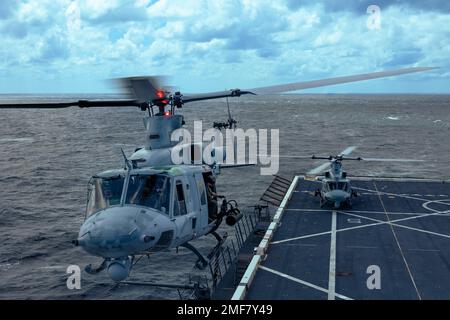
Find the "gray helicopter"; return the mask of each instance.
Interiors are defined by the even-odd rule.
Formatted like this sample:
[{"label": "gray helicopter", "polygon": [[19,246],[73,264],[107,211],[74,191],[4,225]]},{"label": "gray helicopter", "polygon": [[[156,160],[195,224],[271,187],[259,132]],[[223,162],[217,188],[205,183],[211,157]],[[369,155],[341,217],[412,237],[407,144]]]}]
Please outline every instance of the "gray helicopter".
[{"label": "gray helicopter", "polygon": [[[430,70],[434,68],[409,68],[405,69],[372,73],[243,90],[237,89],[201,94],[183,94],[169,91],[156,77],[144,77],[124,78],[119,81],[127,93],[126,98],[110,100],[92,100],[33,102],[12,102],[0,103],[0,108],[26,109],[41,108],[55,109],[76,106],[83,108],[101,107],[108,108],[137,107],[149,113],[144,119],[146,144],[137,149],[129,158],[122,152],[125,162],[125,168],[105,171],[94,175],[89,181],[86,214],[77,238],[72,243],[83,248],[89,254],[103,258],[103,262],[97,267],[87,266],[85,270],[92,275],[106,269],[109,277],[115,281],[125,280],[140,257],[158,251],[184,247],[195,253],[198,258],[196,265],[204,269],[216,248],[220,247],[225,239],[217,234],[217,230],[223,221],[233,226],[242,216],[235,202],[228,200],[216,192],[216,178],[222,168],[236,167],[241,165],[222,165],[217,157],[220,150],[212,149],[211,154],[213,163],[206,163],[200,158],[200,163],[196,155],[203,154],[204,147],[202,143],[181,144],[171,140],[171,133],[185,125],[183,116],[176,114],[176,110],[191,102],[213,99],[233,97],[249,94],[274,94],[343,83],[374,79]],[[207,257],[202,256],[189,241],[210,234],[217,238],[218,244]],[[178,164],[173,163],[171,153],[180,151],[186,152],[192,163]],[[234,121],[229,113],[229,127],[235,126]],[[334,162],[335,169],[342,159]],[[336,202],[345,203],[344,198]]]},{"label": "gray helicopter", "polygon": [[319,159],[328,160],[328,162],[308,172],[308,176],[316,175],[330,168],[330,170],[325,172],[325,176],[321,180],[322,184],[321,188],[315,191],[314,195],[320,197],[320,206],[323,207],[330,203],[337,209],[343,207],[350,207],[352,197],[357,197],[357,193],[351,188],[350,181],[347,177],[347,172],[343,171],[342,166],[342,160],[351,160],[362,161],[360,157],[356,158],[344,157],[349,155],[356,147],[353,146],[346,149],[336,156],[322,157],[312,156],[312,159]]},{"label": "gray helicopter", "polygon": [[[399,162],[423,162],[423,160],[405,159],[390,159],[374,158],[348,157],[356,148],[356,146],[352,146],[347,148],[338,155],[334,156],[323,157],[314,155],[310,158],[317,160],[318,159],[326,160],[329,161],[309,171],[306,176],[309,180],[321,180],[321,188],[316,190],[313,195],[320,197],[320,206],[323,207],[330,205],[335,209],[346,208],[350,208],[352,205],[352,198],[356,198],[358,194],[352,187],[346,171],[343,170],[342,161],[376,161]],[[322,177],[318,177],[317,175],[325,171],[325,175]]]}]

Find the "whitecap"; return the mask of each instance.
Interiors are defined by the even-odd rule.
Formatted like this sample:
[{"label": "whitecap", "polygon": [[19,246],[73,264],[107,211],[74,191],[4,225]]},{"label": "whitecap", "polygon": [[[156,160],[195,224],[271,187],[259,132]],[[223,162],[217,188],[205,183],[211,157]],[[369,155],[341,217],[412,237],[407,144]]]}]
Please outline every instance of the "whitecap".
[{"label": "whitecap", "polygon": [[399,117],[398,117],[391,116],[387,117],[387,119],[392,120],[399,120]]},{"label": "whitecap", "polygon": [[16,262],[14,263],[10,263],[0,264],[0,269],[7,270],[18,265],[20,265],[20,262]]},{"label": "whitecap", "polygon": [[2,142],[32,142],[35,140],[32,138],[1,138],[0,140],[0,144]]},{"label": "whitecap", "polygon": [[39,267],[39,269],[64,269],[67,267],[63,266],[42,266],[44,267]]}]

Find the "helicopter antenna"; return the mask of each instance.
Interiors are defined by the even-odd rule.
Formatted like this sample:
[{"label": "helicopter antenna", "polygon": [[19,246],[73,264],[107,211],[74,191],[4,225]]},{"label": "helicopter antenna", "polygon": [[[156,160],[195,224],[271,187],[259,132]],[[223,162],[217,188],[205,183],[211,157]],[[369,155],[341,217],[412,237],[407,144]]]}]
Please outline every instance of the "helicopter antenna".
[{"label": "helicopter antenna", "polygon": [[236,127],[236,125],[237,121],[233,119],[231,113],[230,109],[229,100],[227,96],[226,99],[227,105],[228,117],[229,129],[237,128]]},{"label": "helicopter antenna", "polygon": [[219,130],[222,130],[223,128],[228,129],[232,129],[236,128],[237,121],[236,120],[232,118],[229,101],[228,96],[225,96],[226,100],[227,108],[228,118],[226,122],[214,122],[213,124],[213,128],[215,128]]},{"label": "helicopter antenna", "polygon": [[125,152],[124,153],[123,148],[121,148],[121,152],[123,156],[125,163],[127,169],[129,170],[133,169],[132,168],[130,161],[127,158]]}]

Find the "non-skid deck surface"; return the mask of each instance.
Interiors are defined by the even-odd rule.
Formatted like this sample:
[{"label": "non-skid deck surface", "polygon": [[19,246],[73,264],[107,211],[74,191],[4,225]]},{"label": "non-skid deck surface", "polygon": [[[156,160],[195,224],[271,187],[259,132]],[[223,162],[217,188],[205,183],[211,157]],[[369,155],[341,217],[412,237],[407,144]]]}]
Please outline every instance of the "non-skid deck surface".
[{"label": "non-skid deck surface", "polygon": [[[435,182],[389,181],[352,181],[352,185],[359,194],[353,201],[352,208],[344,210],[320,209],[319,199],[313,196],[313,191],[321,185],[316,182],[300,180],[286,209],[280,226],[277,230],[268,250],[267,259],[260,265],[245,299],[450,299],[450,184]],[[380,285],[379,289],[372,286]]]}]

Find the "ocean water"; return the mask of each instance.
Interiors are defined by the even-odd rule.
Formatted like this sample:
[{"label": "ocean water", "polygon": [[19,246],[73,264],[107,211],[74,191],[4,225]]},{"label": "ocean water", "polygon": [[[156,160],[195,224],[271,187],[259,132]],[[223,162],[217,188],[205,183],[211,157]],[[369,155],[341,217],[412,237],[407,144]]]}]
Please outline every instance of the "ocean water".
[{"label": "ocean water", "polygon": [[[66,286],[66,267],[75,264],[83,268],[88,264],[99,264],[100,259],[92,257],[71,244],[83,222],[86,198],[86,186],[90,176],[103,170],[122,167],[121,146],[129,155],[144,142],[143,112],[133,108],[113,109],[89,109],[69,108],[58,110],[0,110],[0,299],[175,299],[179,296],[175,290],[124,286],[115,287],[104,273],[94,276],[82,273],[81,290],[69,290]],[[281,156],[302,156],[335,154],[351,145],[357,146],[354,156],[385,158],[410,158],[426,161],[405,163],[395,162],[351,162],[343,164],[350,175],[417,177],[443,179],[450,179],[450,95],[282,95],[284,96],[244,97],[229,102],[239,128],[279,129]],[[132,272],[132,279],[172,283],[186,283],[188,274],[198,274],[193,268],[196,257],[184,248],[177,253],[173,251],[154,254],[140,262]],[[261,175],[258,167],[225,170],[218,180],[218,191],[231,199],[236,199],[242,209],[256,203],[273,178]],[[203,120],[205,129],[215,121],[226,121],[226,101],[217,100],[188,104],[180,111],[185,117],[188,130],[194,120]],[[318,161],[281,157],[279,174],[286,177],[305,172],[322,163]],[[204,237],[192,243],[206,254],[216,241]],[[1,100],[42,100],[41,96],[0,96]],[[229,227],[219,232],[234,232]]]}]

